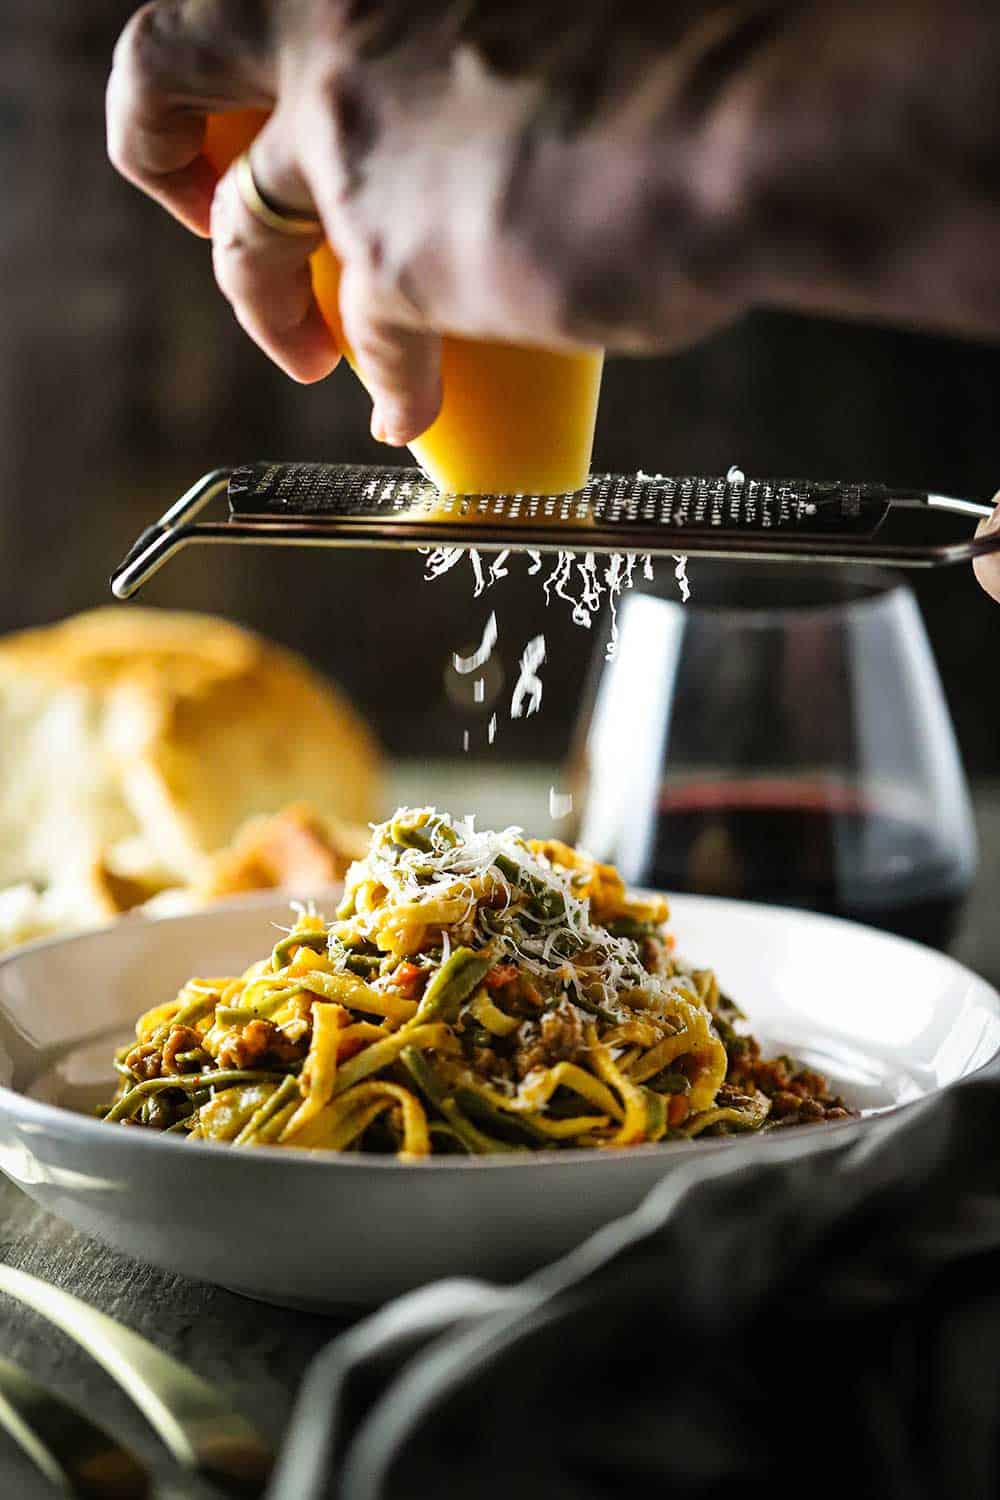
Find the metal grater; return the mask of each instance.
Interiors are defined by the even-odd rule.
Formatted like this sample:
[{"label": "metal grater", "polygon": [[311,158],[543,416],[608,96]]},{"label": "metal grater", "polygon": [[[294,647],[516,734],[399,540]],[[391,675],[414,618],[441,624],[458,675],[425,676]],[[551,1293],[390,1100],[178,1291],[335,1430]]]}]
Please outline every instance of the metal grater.
[{"label": "metal grater", "polygon": [[[1000,549],[1000,532],[976,540],[974,523],[991,513],[990,505],[876,484],[778,479],[595,475],[581,491],[559,495],[441,495],[418,469],[298,463],[260,463],[207,473],[138,539],[111,579],[115,596],[128,599],[180,549],[194,542],[382,548],[435,548],[455,546],[491,551],[513,548],[581,553],[698,554],[718,558],[839,562],[924,567],[967,560]],[[226,497],[229,507],[217,520],[198,519],[213,501]]]}]

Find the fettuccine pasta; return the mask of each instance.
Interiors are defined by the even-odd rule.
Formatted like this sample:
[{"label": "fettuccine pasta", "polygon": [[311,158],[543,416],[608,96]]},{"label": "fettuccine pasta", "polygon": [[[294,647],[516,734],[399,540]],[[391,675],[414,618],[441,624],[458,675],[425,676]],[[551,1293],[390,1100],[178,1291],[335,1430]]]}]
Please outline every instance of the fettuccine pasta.
[{"label": "fettuccine pasta", "polygon": [[665,900],[627,893],[618,872],[557,841],[527,841],[514,829],[492,834],[428,808],[402,811],[374,829],[368,855],[351,866],[334,921],[303,908],[269,954],[237,977],[192,979],[174,1000],[148,1011],[115,1061],[122,1082],[106,1119],[232,1144],[393,1153],[410,1162],[441,1153],[493,1153],[573,1147],[609,1149],[847,1116],[849,1111],[818,1076],[783,1058],[765,1062],[710,970],[688,967],[674,956]]}]

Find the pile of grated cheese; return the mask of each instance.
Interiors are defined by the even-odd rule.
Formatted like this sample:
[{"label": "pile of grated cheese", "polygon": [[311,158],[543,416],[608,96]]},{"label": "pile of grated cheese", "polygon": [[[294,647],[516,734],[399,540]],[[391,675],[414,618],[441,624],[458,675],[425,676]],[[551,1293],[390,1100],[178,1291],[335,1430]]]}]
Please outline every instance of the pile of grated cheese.
[{"label": "pile of grated cheese", "polygon": [[[543,853],[530,847],[517,826],[497,831],[478,831],[473,816],[458,819],[430,807],[399,810],[392,819],[374,827],[369,853],[350,867],[346,877],[344,910],[351,910],[350,925],[374,944],[389,907],[403,910],[417,924],[422,906],[430,913],[444,903],[462,902],[464,913],[441,930],[445,959],[457,944],[480,948],[491,944],[499,956],[508,955],[536,977],[562,984],[588,1009],[597,993],[604,1008],[620,1020],[626,1019],[622,995],[651,1009],[680,994],[690,1000],[689,988],[680,980],[647,971],[632,940],[614,935],[591,920],[589,899],[575,894],[573,872],[555,864]],[[364,887],[385,893],[377,903],[355,902],[354,895]],[[348,956],[331,937],[330,956],[336,967],[345,967]],[[430,847],[409,847],[400,840],[416,828]],[[539,896],[552,915],[536,915]],[[529,902],[535,915],[525,913]]]}]

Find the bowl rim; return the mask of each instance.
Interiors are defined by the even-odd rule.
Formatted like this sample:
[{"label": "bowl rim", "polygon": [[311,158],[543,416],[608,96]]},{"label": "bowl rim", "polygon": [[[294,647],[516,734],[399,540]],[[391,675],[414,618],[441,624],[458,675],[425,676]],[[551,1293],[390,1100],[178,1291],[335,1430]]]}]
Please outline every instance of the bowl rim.
[{"label": "bowl rim", "polygon": [[[118,1151],[131,1149],[185,1152],[185,1159],[222,1159],[238,1163],[267,1162],[280,1170],[340,1167],[346,1170],[388,1172],[543,1170],[577,1167],[605,1160],[693,1159],[726,1150],[736,1154],[780,1142],[813,1140],[818,1150],[835,1132],[845,1135],[869,1128],[882,1119],[932,1104],[952,1089],[978,1076],[1000,1058],[1000,1041],[995,1051],[972,1071],[918,1099],[871,1110],[860,1117],[815,1125],[686,1142],[658,1142],[629,1147],[575,1148],[477,1156],[431,1156],[419,1161],[401,1161],[395,1156],[331,1151],[321,1148],[280,1152],[261,1144],[235,1153],[227,1143],[184,1139],[152,1131],[110,1129],[104,1121],[59,1105],[35,1099],[0,1082],[0,1115],[27,1121],[63,1136],[80,1134],[84,1140],[102,1141],[107,1148]],[[664,892],[667,900],[738,911],[771,920],[787,919],[871,934],[892,945],[901,945],[929,957],[979,989],[1000,1018],[1000,989],[952,956],[910,939],[848,919],[798,908],[720,897]],[[124,922],[162,925],[178,921],[209,920],[231,911],[240,912],[279,905],[284,897],[273,892],[254,892],[196,912],[147,916],[137,913],[78,932],[37,939],[0,958],[0,972],[43,950],[117,933]]]}]

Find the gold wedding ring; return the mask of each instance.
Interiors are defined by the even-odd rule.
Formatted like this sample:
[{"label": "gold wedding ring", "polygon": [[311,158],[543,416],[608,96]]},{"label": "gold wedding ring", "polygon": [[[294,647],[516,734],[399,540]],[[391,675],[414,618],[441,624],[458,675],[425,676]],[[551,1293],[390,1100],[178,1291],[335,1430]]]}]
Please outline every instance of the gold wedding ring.
[{"label": "gold wedding ring", "polygon": [[320,218],[287,213],[279,210],[262,195],[255,179],[248,149],[235,162],[236,182],[241,199],[251,214],[260,222],[274,231],[287,236],[302,237],[315,237],[324,233]]}]

